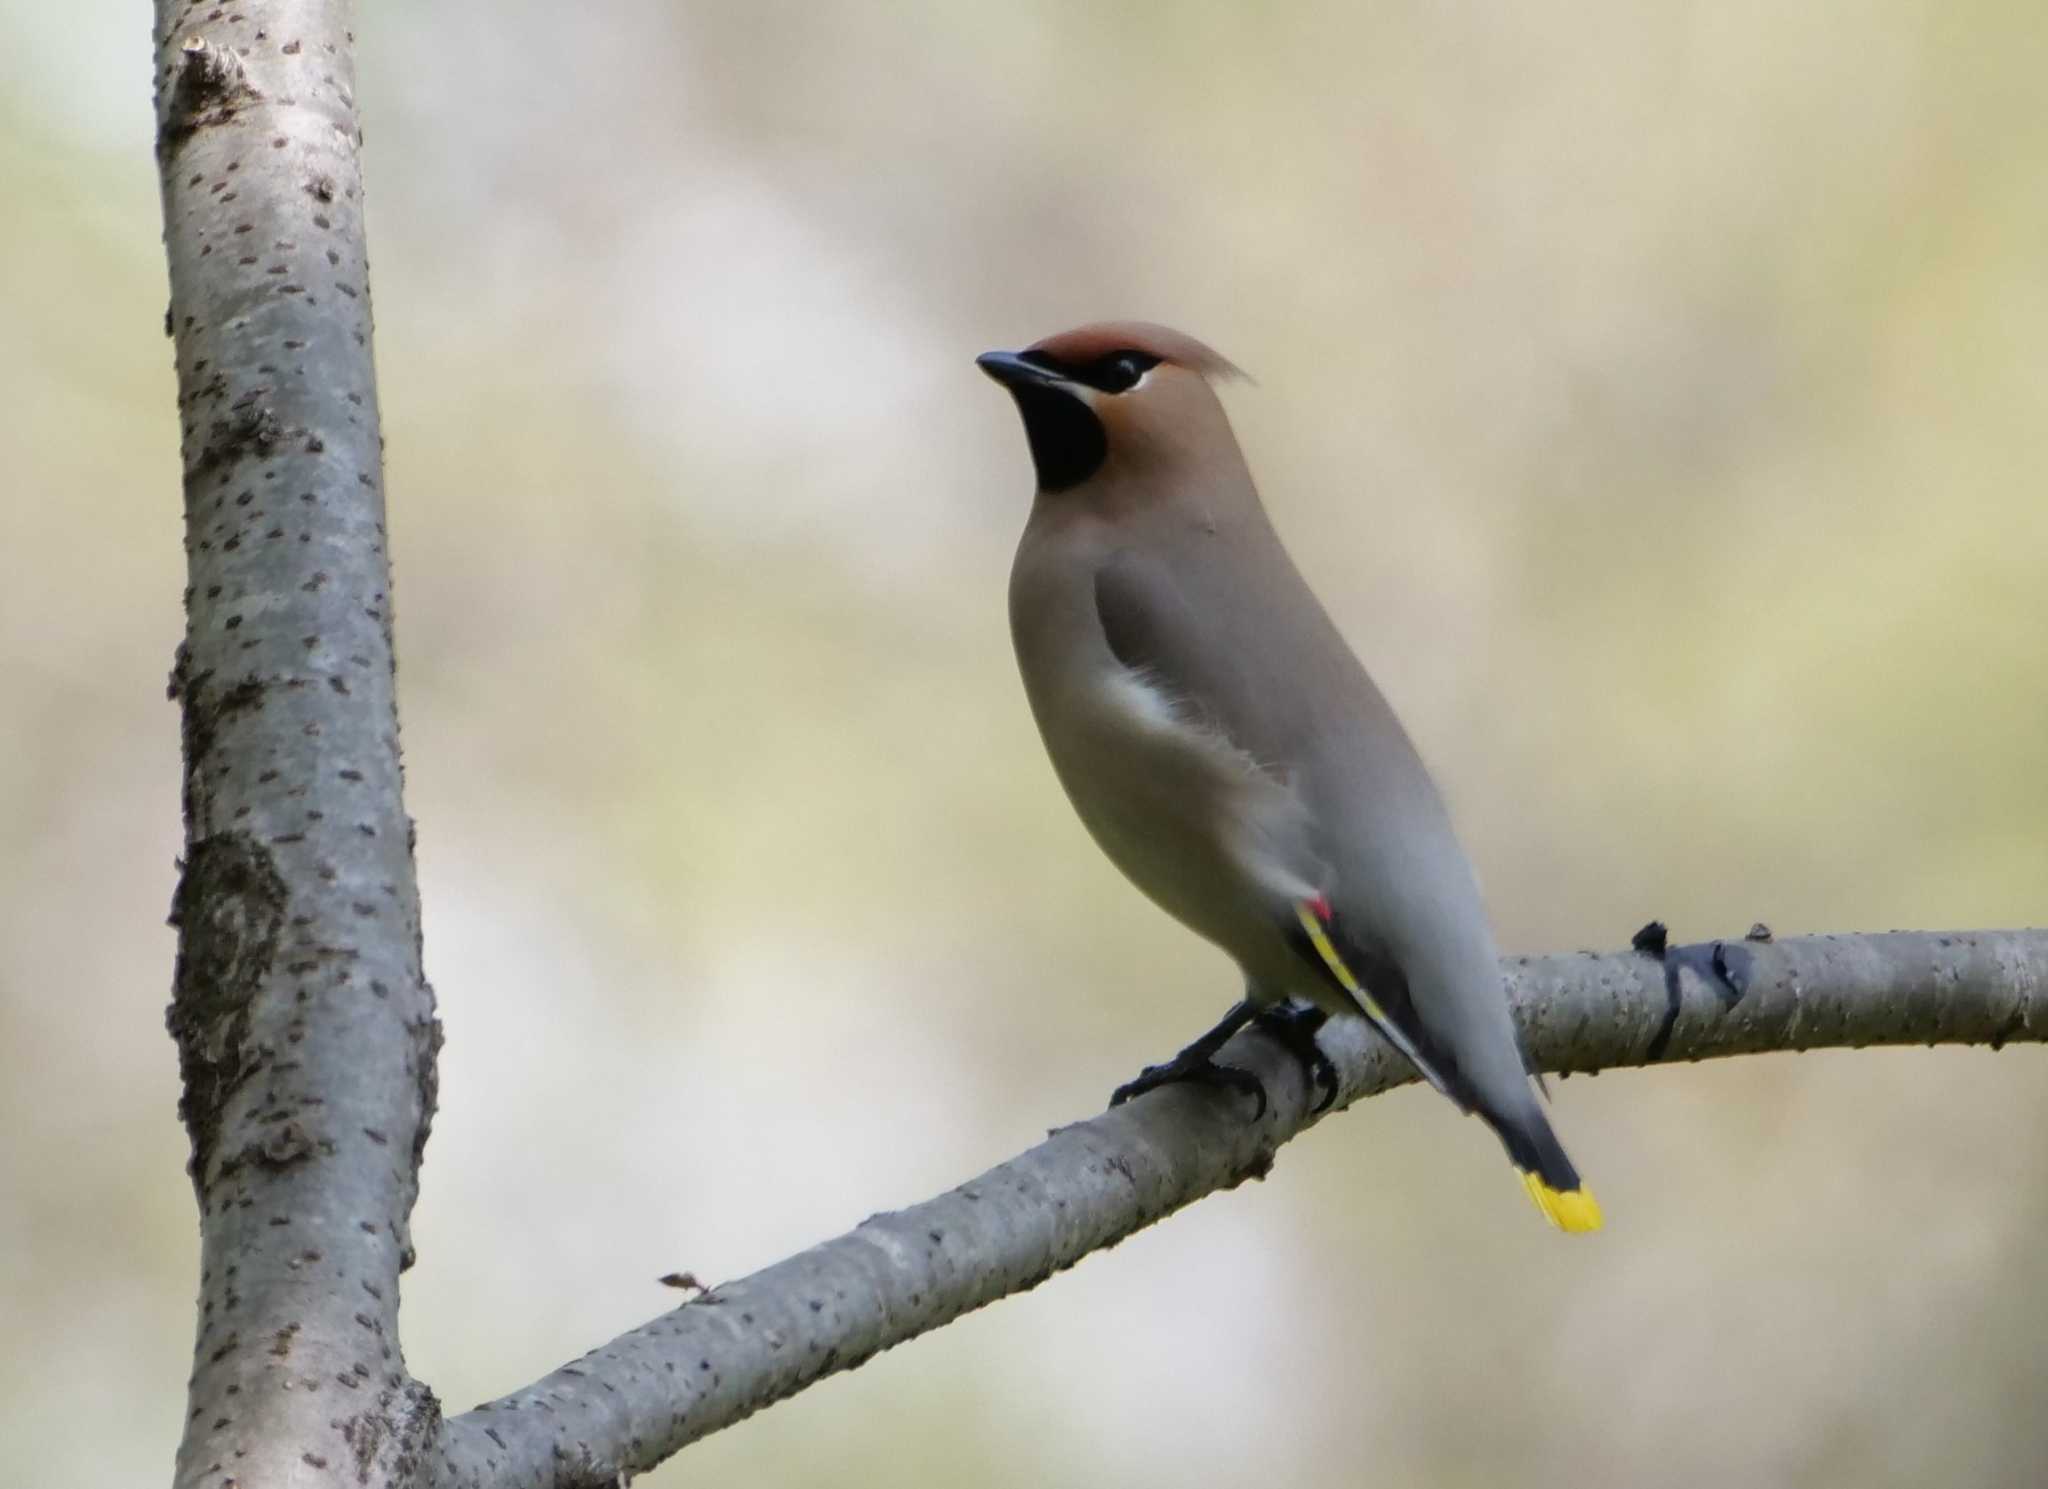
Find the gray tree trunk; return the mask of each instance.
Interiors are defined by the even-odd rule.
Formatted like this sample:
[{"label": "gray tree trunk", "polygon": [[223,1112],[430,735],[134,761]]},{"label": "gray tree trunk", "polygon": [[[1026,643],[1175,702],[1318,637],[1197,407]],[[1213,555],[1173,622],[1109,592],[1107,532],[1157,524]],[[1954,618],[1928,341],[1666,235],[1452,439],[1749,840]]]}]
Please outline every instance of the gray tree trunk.
[{"label": "gray tree trunk", "polygon": [[412,1259],[407,1227],[433,1103],[438,1027],[420,959],[418,898],[401,788],[379,435],[348,6],[338,0],[278,0],[221,7],[159,0],[156,29],[158,142],[180,400],[188,586],[186,631],[170,684],[183,709],[185,848],[173,914],[180,942],[169,1021],[178,1048],[202,1237],[198,1334],[177,1483],[208,1486],[404,1482],[438,1422],[431,1396],[409,1380],[397,1347],[398,1276]]},{"label": "gray tree trunk", "polygon": [[[198,1330],[177,1482],[182,1486],[578,1486],[615,1483],[700,1437],[971,1309],[1024,1289],[1211,1191],[1264,1175],[1280,1145],[1315,1121],[1293,1060],[1253,1033],[1232,1042],[1225,1058],[1259,1074],[1274,1099],[1260,1121],[1226,1095],[1168,1088],[1076,1125],[958,1189],[697,1297],[526,1388],[449,1421],[398,1354],[398,1277],[413,1257],[407,1229],[434,1100],[438,1024],[421,965],[420,916],[398,753],[390,595],[349,23],[345,0],[249,0],[235,6],[157,0],[158,139],[179,385],[190,589],[171,690],[183,707],[186,844],[174,911],[180,941],[169,1022],[178,1047],[202,1240]],[[1532,1055],[1544,1069],[1572,1070],[1834,1044],[2036,1041],[2048,1036],[2048,932],[1840,937],[1519,960],[1503,969]],[[1343,1079],[1339,1107],[1411,1077],[1383,1045],[1340,1023],[1324,1034]]]}]

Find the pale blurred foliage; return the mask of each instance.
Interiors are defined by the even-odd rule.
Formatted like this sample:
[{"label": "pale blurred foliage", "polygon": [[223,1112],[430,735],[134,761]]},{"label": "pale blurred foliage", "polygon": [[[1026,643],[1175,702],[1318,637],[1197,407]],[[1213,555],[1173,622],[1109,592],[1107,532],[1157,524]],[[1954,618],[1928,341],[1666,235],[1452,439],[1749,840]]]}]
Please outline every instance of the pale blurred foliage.
[{"label": "pale blurred foliage", "polygon": [[[1282,530],[1438,765],[1513,950],[1615,945],[1653,913],[1684,935],[2040,923],[2048,894],[2044,546],[2048,32],[2037,4],[1437,6],[442,2],[364,8],[361,52],[410,785],[447,1052],[404,1315],[409,1359],[453,1410],[511,1387],[676,1301],[656,1275],[735,1276],[1006,1157],[1202,1027],[1235,992],[1226,966],[1118,882],[1059,800],[1013,680],[1001,595],[1030,480],[1014,414],[968,359],[1099,314],[1152,315],[1207,336],[1259,378],[1226,395]],[[2043,1055],[2019,1048],[1762,1059],[1564,1084],[1559,1121],[1613,1219],[1596,1242],[1549,1236],[1484,1132],[1414,1091],[1372,1103],[1283,1153],[1276,1174],[694,1449],[657,1483],[1225,1485],[2032,1483],[2047,1449]],[[0,469],[5,471],[0,902],[0,1432],[19,1483],[160,1481],[180,1426],[196,1249],[165,1004],[177,814],[176,719],[161,690],[181,621],[176,441],[141,7],[0,4]]]}]

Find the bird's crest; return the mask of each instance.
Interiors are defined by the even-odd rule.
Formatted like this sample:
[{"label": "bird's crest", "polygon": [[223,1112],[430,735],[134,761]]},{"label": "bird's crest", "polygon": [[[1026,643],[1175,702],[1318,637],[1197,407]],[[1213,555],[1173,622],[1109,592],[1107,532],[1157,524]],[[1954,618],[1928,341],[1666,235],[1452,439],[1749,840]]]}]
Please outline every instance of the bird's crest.
[{"label": "bird's crest", "polygon": [[1143,352],[1206,377],[1245,378],[1242,370],[1199,340],[1156,323],[1137,321],[1109,321],[1088,324],[1041,339],[1028,349],[1067,364],[1083,365],[1118,351],[1133,350]]}]

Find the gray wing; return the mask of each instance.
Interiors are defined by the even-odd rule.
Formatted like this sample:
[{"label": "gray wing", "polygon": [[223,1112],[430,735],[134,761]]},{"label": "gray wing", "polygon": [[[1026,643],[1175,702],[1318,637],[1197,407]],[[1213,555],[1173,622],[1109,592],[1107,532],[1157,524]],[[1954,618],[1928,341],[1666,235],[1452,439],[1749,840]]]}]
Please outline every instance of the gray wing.
[{"label": "gray wing", "polygon": [[[1138,555],[1122,553],[1096,575],[1096,603],[1106,639],[1117,658],[1173,699],[1178,708],[1231,740],[1279,781],[1289,778],[1290,746],[1315,722],[1315,692],[1330,681],[1317,667],[1324,660],[1311,643],[1290,654],[1291,634],[1270,615],[1245,612],[1242,598],[1215,584],[1222,609],[1204,611],[1193,603],[1163,563]],[[1434,1036],[1418,1014],[1403,969],[1377,936],[1324,901],[1320,917],[1303,904],[1292,907],[1286,940],[1308,969],[1342,993],[1430,1082],[1465,1110],[1477,1099],[1450,1048]],[[1304,814],[1301,841],[1319,864],[1326,859],[1320,826]]]},{"label": "gray wing", "polygon": [[[1168,724],[1153,740],[1166,746],[1141,790],[1176,793],[1183,812],[1197,796],[1206,797],[1205,813],[1227,854],[1264,885],[1311,897],[1329,876],[1294,771],[1260,723],[1254,673],[1232,637],[1228,620],[1193,603],[1165,564],[1127,551],[1111,558],[1095,573],[1095,608],[1109,650],[1134,684],[1128,695],[1144,700],[1139,712]],[[1204,786],[1197,789],[1170,767],[1183,756]]]},{"label": "gray wing", "polygon": [[1175,704],[1268,768],[1285,767],[1276,757],[1274,719],[1261,705],[1261,692],[1237,617],[1195,604],[1164,563],[1128,551],[1114,556],[1096,573],[1095,604],[1108,646],[1117,659],[1166,694]]}]

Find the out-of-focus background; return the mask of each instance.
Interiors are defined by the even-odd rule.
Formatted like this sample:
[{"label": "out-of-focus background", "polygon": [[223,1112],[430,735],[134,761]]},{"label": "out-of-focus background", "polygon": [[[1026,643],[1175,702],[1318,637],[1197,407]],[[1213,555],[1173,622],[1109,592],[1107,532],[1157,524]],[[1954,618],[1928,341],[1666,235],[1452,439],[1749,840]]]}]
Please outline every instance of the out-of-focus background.
[{"label": "out-of-focus background", "polygon": [[[1003,584],[1032,483],[1016,416],[970,358],[1095,316],[1136,314],[1194,330],[1257,375],[1225,395],[1281,530],[1438,767],[1512,951],[1616,945],[1653,914],[1684,935],[2041,923],[2048,838],[2048,416],[2048,32],[2032,2],[1474,6],[442,2],[365,10],[359,32],[409,780],[447,1050],[404,1313],[407,1356],[453,1410],[508,1389],[677,1301],[656,1276],[730,1277],[965,1178],[1079,1115],[1207,1023],[1236,991],[1228,967],[1126,889],[1074,824],[1038,747],[1008,654]],[[1612,1217],[1603,1238],[1566,1243],[1540,1226],[1487,1134],[1415,1091],[1372,1102],[1283,1152],[1276,1173],[691,1450],[656,1483],[1219,1485],[2034,1483],[2048,1448],[2048,1062],[2017,1048],[1777,1057],[1565,1083],[1558,1119]],[[164,679],[181,626],[178,469],[143,8],[0,4],[0,1351],[0,1437],[21,1483],[148,1482],[167,1473],[181,1418],[197,1254],[166,1004],[179,763]]]}]

